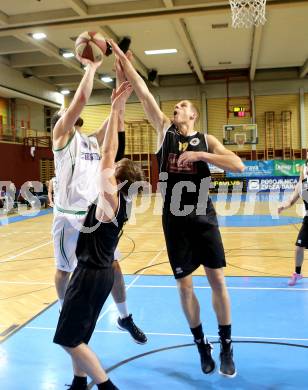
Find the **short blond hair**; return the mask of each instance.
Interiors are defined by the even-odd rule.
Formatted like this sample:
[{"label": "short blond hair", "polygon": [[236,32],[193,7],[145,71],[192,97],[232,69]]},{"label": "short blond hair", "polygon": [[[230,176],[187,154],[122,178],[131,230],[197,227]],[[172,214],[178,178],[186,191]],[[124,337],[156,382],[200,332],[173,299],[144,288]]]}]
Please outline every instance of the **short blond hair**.
[{"label": "short blond hair", "polygon": [[196,115],[195,122],[198,122],[200,118],[200,111],[198,107],[197,108],[196,104],[189,100],[188,100],[191,105],[192,108]]}]

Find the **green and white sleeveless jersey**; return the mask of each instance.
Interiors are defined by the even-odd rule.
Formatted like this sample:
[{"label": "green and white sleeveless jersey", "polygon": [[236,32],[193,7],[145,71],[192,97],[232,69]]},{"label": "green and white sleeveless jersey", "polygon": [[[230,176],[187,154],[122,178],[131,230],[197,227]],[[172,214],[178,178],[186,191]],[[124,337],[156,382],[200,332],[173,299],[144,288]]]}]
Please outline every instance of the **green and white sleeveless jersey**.
[{"label": "green and white sleeveless jersey", "polygon": [[64,148],[54,150],[55,173],[57,185],[54,202],[58,211],[70,214],[84,213],[87,209],[91,202],[95,200],[98,194],[98,172],[100,160],[100,151],[96,136],[87,136],[82,134],[75,130],[72,136]]}]

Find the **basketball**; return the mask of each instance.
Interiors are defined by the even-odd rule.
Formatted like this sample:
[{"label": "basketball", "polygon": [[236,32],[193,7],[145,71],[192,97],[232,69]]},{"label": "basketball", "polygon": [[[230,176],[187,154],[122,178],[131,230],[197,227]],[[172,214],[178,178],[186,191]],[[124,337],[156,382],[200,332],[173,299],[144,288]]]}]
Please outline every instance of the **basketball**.
[{"label": "basketball", "polygon": [[94,62],[98,62],[102,60],[104,55],[109,56],[111,53],[111,47],[109,44],[101,34],[96,32],[88,32],[86,31],[79,35],[76,40],[75,47],[76,53],[78,59],[78,56],[82,58],[88,59]]}]

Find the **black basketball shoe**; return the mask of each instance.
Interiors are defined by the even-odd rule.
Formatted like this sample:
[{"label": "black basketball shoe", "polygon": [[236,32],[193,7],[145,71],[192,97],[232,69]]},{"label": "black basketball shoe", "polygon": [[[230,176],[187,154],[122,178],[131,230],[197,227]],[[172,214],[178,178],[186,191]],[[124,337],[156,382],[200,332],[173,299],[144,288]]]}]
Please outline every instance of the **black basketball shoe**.
[{"label": "black basketball shoe", "polygon": [[201,366],[203,373],[208,374],[212,373],[214,371],[215,367],[215,362],[212,357],[212,350],[213,348],[211,344],[207,342],[208,343],[204,343],[204,341],[203,341],[199,343],[195,342],[196,346],[197,344],[198,351],[200,355]]},{"label": "black basketball shoe", "polygon": [[221,361],[219,372],[220,374],[231,378],[236,376],[236,370],[235,365],[233,359],[233,351],[232,342],[230,339],[230,342],[228,342],[220,341],[220,363]]},{"label": "black basketball shoe", "polygon": [[134,340],[136,342],[140,344],[144,344],[148,341],[146,336],[141,329],[137,327],[133,320],[132,315],[131,313],[128,317],[122,319],[119,317],[117,321],[118,326],[121,330],[128,331]]},{"label": "black basketball shoe", "polygon": [[79,385],[74,384],[74,381],[71,385],[67,385],[65,386],[70,386],[65,389],[67,390],[86,390],[88,389],[87,384],[77,384]]}]

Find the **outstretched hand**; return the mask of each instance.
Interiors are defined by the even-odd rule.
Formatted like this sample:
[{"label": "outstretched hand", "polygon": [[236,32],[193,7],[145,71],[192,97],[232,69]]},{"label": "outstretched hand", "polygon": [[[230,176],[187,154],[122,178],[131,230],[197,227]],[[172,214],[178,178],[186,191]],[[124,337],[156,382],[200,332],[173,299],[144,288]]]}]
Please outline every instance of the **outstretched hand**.
[{"label": "outstretched hand", "polygon": [[[121,61],[120,60],[119,56],[116,55],[115,58],[114,69],[116,74],[116,78],[119,86],[122,82],[126,81],[126,78]],[[129,50],[128,50],[125,55],[126,58],[131,62],[132,62],[133,56],[132,52]]]},{"label": "outstretched hand", "polygon": [[131,85],[128,81],[122,83],[119,87],[119,88],[113,90],[111,97],[112,104],[112,108],[117,109],[122,109],[130,95],[131,95],[133,89]]},{"label": "outstretched hand", "polygon": [[126,58],[125,54],[115,42],[111,39],[108,41],[112,47],[113,52],[116,56],[120,58],[120,60]]}]

